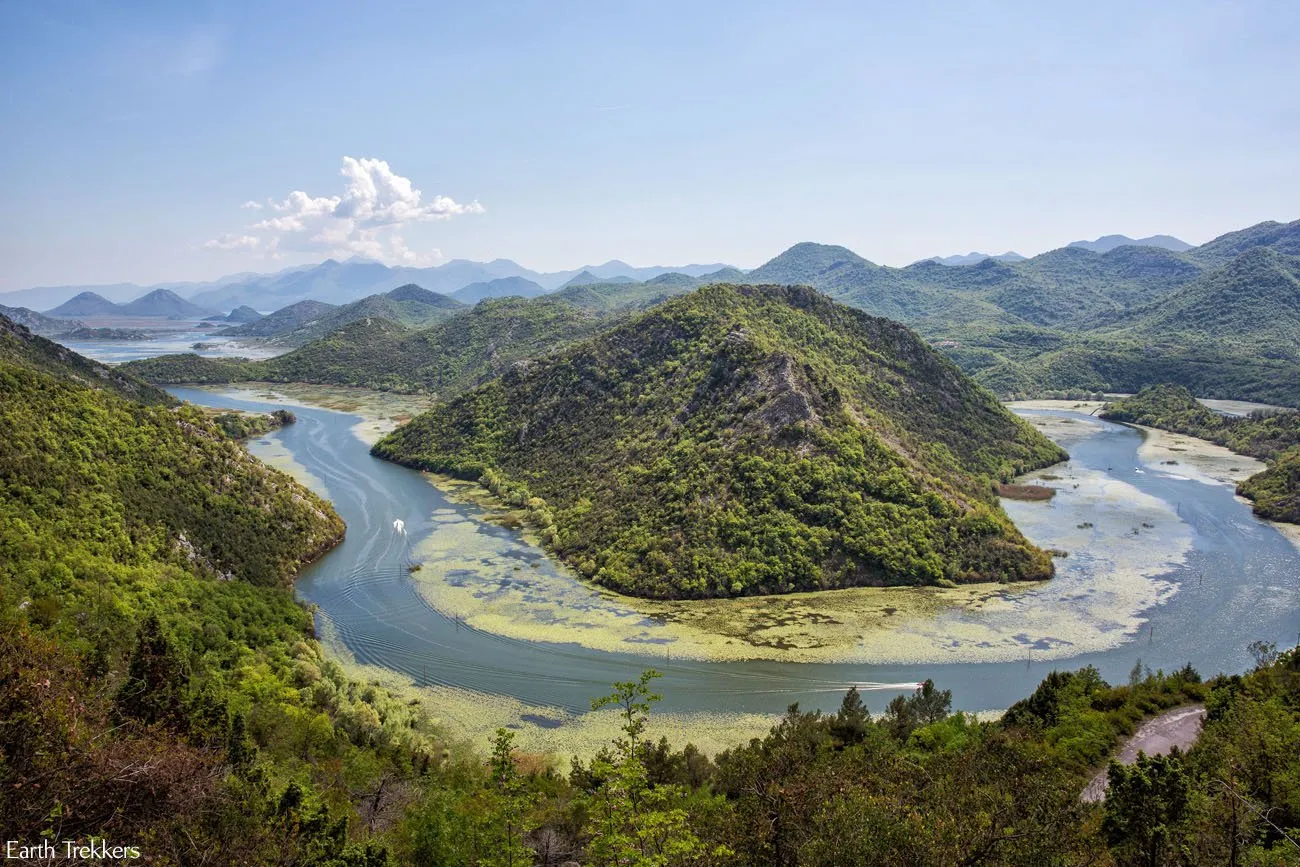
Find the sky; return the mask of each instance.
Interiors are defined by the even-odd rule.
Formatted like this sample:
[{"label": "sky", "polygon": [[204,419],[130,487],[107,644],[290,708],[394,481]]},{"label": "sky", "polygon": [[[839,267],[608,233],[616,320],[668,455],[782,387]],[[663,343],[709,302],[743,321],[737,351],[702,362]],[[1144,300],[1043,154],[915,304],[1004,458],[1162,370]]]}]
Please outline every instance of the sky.
[{"label": "sky", "polygon": [[595,2],[589,3],[87,2],[5,0],[0,18],[0,291],[43,285],[198,280],[354,255],[413,264],[504,257],[543,271],[619,258],[637,265],[723,262],[752,268],[801,240],[841,244],[876,262],[891,265],[967,251],[1034,253],[1104,234],[1172,234],[1194,243],[1261,221],[1300,218],[1300,2],[1152,2]]}]

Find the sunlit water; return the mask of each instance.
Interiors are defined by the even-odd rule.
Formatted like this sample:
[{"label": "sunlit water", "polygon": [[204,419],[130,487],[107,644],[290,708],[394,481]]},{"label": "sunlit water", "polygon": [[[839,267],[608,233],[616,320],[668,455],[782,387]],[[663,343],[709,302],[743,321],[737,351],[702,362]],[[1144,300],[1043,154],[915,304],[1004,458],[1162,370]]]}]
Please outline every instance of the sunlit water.
[{"label": "sunlit water", "polygon": [[[241,357],[257,359],[268,358],[281,353],[283,349],[211,335],[209,331],[192,329],[162,332],[146,340],[79,340],[56,338],[56,341],[82,355],[108,363],[119,363],[167,354],[194,353],[206,357]],[[197,343],[205,344],[205,348],[199,349],[192,348]]]},{"label": "sunlit water", "polygon": [[[1075,540],[1070,558],[1059,565],[1063,576],[1023,595],[1030,600],[995,614],[1014,638],[1017,618],[1036,623],[1033,605],[1065,622],[1092,618],[1092,634],[1113,628],[1111,647],[1072,655],[1075,627],[1054,636],[1023,635],[1024,658],[1010,661],[960,661],[982,656],[977,642],[964,647],[964,630],[985,615],[953,613],[935,619],[936,636],[950,624],[953,638],[928,661],[889,664],[690,661],[672,657],[668,646],[662,658],[583,647],[569,627],[559,626],[543,640],[522,640],[473,629],[427,602],[409,572],[413,562],[454,528],[475,527],[464,571],[504,586],[540,574],[559,581],[572,579],[513,531],[482,521],[479,509],[451,501],[419,473],[371,457],[353,429],[359,418],[330,410],[294,407],[299,422],[249,445],[254,454],[287,453],[348,523],[346,541],[301,574],[296,591],[357,661],[402,673],[421,685],[447,686],[513,697],[527,704],[580,712],[614,680],[627,679],[652,664],[666,674],[662,684],[666,710],[779,713],[790,703],[831,710],[849,684],[865,685],[867,703],[877,709],[907,685],[929,678],[953,692],[955,707],[971,711],[1004,708],[1026,695],[1050,669],[1097,666],[1108,680],[1123,682],[1137,659],[1152,668],[1173,669],[1189,662],[1205,673],[1243,670],[1251,661],[1246,645],[1258,639],[1290,645],[1300,633],[1300,552],[1272,527],[1255,519],[1229,486],[1207,484],[1146,468],[1136,456],[1142,435],[1133,429],[1092,419],[1067,444],[1072,461],[1053,470],[1063,491],[1052,504],[1009,503],[1008,510],[1031,538],[1045,545],[1054,534]],[[1110,573],[1146,547],[1170,562],[1140,576],[1142,596],[1112,585]],[[199,404],[264,411],[276,406],[192,389],[173,389],[174,395]],[[1095,505],[1070,500],[1071,480],[1101,477]],[[1125,553],[1101,531],[1108,522],[1133,533],[1132,552]],[[1095,511],[1095,528],[1079,529],[1083,507]],[[654,627],[629,613],[629,631]],[[406,535],[394,533],[393,521],[404,520]]]}]

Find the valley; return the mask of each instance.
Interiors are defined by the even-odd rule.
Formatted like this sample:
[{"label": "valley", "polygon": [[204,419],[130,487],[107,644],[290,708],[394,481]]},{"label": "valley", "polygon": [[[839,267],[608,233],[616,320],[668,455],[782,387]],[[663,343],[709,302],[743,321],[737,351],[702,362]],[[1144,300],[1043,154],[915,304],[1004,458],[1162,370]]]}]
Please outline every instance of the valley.
[{"label": "valley", "polygon": [[[314,605],[326,644],[363,674],[423,698],[433,713],[466,735],[509,723],[531,747],[583,753],[608,730],[598,719],[587,719],[585,697],[596,684],[653,665],[665,673],[665,727],[698,744],[725,744],[709,731],[758,731],[791,700],[806,708],[834,709],[842,683],[858,683],[869,706],[879,711],[890,698],[927,677],[953,691],[954,708],[992,712],[1013,703],[1054,667],[1095,665],[1107,679],[1121,680],[1137,661],[1169,670],[1190,662],[1201,670],[1230,670],[1246,664],[1246,644],[1263,636],[1282,642],[1299,626],[1300,584],[1278,594],[1277,575],[1300,574],[1300,551],[1269,524],[1255,520],[1226,484],[1193,479],[1142,456],[1142,434],[1057,404],[1017,410],[1071,451],[1070,463],[1030,475],[1061,490],[1054,502],[1003,504],[1032,542],[1068,551],[1052,581],[1021,586],[979,585],[947,590],[871,588],[753,599],[663,603],[611,595],[580,581],[549,558],[526,529],[513,527],[510,513],[456,482],[428,477],[368,456],[375,427],[411,411],[391,396],[343,392],[326,398],[340,410],[313,409],[309,389],[286,401],[276,386],[177,392],[193,402],[260,410],[292,405],[300,422],[248,446],[329,497],[349,525],[349,539],[298,579],[299,596]],[[400,516],[409,536],[396,539],[389,525]],[[1184,445],[1192,454],[1215,449],[1190,439]]]},{"label": "valley", "polygon": [[[1112,796],[1102,808],[1077,799],[1110,750],[1157,712],[1201,702],[1251,708],[1294,656],[1276,653],[1300,628],[1300,533],[1264,518],[1287,516],[1293,410],[1260,404],[1268,389],[1229,393],[1210,408],[1177,384],[1118,394],[1002,403],[919,333],[805,287],[701,282],[668,277],[575,285],[533,298],[486,297],[469,307],[408,287],[354,307],[303,305],[236,324],[208,318],[209,354],[153,355],[166,339],[86,341],[87,350],[109,361],[138,345],[134,359],[110,368],[13,326],[0,386],[23,389],[33,370],[83,401],[105,388],[216,445],[168,445],[185,463],[147,464],[153,428],[108,422],[102,443],[60,452],[47,432],[30,441],[3,504],[56,503],[67,469],[103,453],[109,486],[92,492],[178,523],[118,535],[113,554],[66,562],[69,572],[0,569],[0,592],[25,594],[37,633],[76,636],[76,678],[99,710],[75,749],[102,762],[95,732],[128,715],[127,742],[226,769],[168,821],[230,853],[284,846],[275,815],[306,790],[331,801],[303,809],[312,822],[372,810],[332,768],[378,793],[400,780],[392,809],[414,828],[436,827],[416,799],[449,798],[468,805],[492,790],[477,756],[485,739],[517,751],[549,806],[594,784],[585,775],[627,729],[627,718],[590,698],[662,677],[654,733],[637,758],[715,809],[746,811],[744,774],[767,773],[767,749],[830,739],[811,753],[832,779],[858,779],[844,764],[881,737],[880,753],[985,791],[1008,774],[1005,755],[980,771],[966,766],[1009,737],[1048,763],[1015,771],[1017,791],[1077,824],[1111,808],[1155,758],[1110,773]],[[139,556],[159,558],[153,572],[114,577],[143,618],[135,636],[82,630],[108,616],[93,582]],[[212,447],[254,459],[254,489],[225,497],[232,476],[204,456]],[[262,512],[305,505],[332,527],[328,541]],[[382,317],[393,303],[445,310],[416,325]],[[174,606],[172,581],[200,596],[213,581],[229,596]],[[23,436],[42,427],[11,402],[0,418]],[[362,852],[308,830],[290,847]],[[1202,682],[1200,672],[1246,672],[1253,696],[1231,698],[1233,674]],[[0,517],[54,538],[44,511]],[[44,738],[61,749],[74,738],[43,708]],[[62,666],[30,642],[21,648],[37,673]],[[270,358],[215,358],[249,339]],[[1233,737],[1231,725],[1207,716],[1205,740]],[[86,803],[99,803],[104,778],[87,771]],[[177,787],[152,781],[154,797],[176,804]],[[241,826],[261,830],[247,839],[210,829]],[[1191,435],[1196,433],[1258,455],[1268,464]],[[230,336],[227,330],[261,327],[265,336]],[[411,852],[395,831],[384,845]],[[1198,743],[1191,761],[1215,761]],[[1086,829],[1072,846],[1097,846]]]}]

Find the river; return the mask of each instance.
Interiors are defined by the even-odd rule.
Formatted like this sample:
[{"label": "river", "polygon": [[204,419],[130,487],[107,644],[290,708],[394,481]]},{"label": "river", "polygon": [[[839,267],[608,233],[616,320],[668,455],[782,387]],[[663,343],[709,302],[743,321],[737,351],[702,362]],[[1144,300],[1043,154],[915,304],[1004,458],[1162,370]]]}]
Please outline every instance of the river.
[{"label": "river", "polygon": [[[849,684],[863,684],[868,705],[877,711],[906,685],[927,679],[952,692],[954,708],[974,711],[1001,709],[1026,696],[1050,669],[1095,666],[1112,682],[1124,682],[1136,661],[1168,671],[1189,662],[1205,674],[1242,671],[1251,663],[1247,645],[1258,639],[1290,645],[1300,632],[1300,551],[1271,525],[1257,520],[1230,487],[1154,470],[1138,457],[1141,432],[1075,413],[1042,411],[1025,414],[1079,427],[1062,438],[1071,454],[1070,464],[1041,473],[1062,491],[1052,504],[1007,503],[1008,511],[1031,539],[1046,546],[1057,532],[1076,541],[1068,559],[1058,562],[1061,576],[1028,592],[1001,614],[968,613],[935,618],[935,630],[960,621],[1006,620],[1004,627],[1026,650],[1012,659],[988,650],[988,642],[937,642],[932,658],[877,664],[862,662],[793,663],[776,660],[705,661],[673,657],[671,643],[642,652],[616,652],[584,646],[578,633],[560,625],[544,640],[526,640],[476,629],[430,603],[411,574],[411,566],[446,527],[473,527],[472,565],[446,574],[457,581],[459,572],[505,586],[540,573],[555,581],[573,581],[515,531],[482,520],[482,510],[451,499],[419,473],[373,458],[355,431],[359,417],[326,409],[292,406],[299,422],[248,444],[255,455],[292,459],[300,476],[330,499],[349,527],[345,541],[302,573],[296,585],[301,600],[316,607],[319,626],[361,664],[396,671],[420,686],[448,687],[516,699],[525,706],[555,709],[557,719],[535,718],[543,727],[588,709],[590,698],[651,665],[661,671],[664,708],[678,712],[781,713],[789,703],[833,711]],[[1123,527],[1138,551],[1168,548],[1169,565],[1125,580],[1146,594],[1095,593],[1124,564],[1108,558],[1120,544],[1117,530],[1101,536],[1106,521]],[[1100,620],[1087,641],[1033,632],[1035,611],[1050,608],[1057,619]],[[196,404],[259,411],[279,405],[198,389],[174,388],[171,393]],[[1076,496],[1090,488],[1109,493],[1103,508]],[[1107,610],[1138,605],[1108,621]],[[392,530],[397,519],[405,521],[405,536]],[[629,619],[630,630],[655,626]],[[1079,520],[1097,510],[1097,522]],[[1168,526],[1150,523],[1167,514]]]}]

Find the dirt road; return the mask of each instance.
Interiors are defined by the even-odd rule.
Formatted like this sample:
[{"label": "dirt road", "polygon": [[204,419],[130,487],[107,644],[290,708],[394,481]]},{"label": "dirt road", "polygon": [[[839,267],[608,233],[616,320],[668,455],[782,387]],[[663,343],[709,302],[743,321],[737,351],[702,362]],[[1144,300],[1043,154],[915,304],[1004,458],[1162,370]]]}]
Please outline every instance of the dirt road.
[{"label": "dirt road", "polygon": [[[1199,735],[1206,711],[1204,706],[1198,704],[1172,709],[1145,722],[1134,735],[1124,742],[1115,758],[1123,764],[1131,764],[1136,761],[1139,751],[1149,756],[1168,754],[1174,746],[1184,751],[1193,744]],[[1093,802],[1104,800],[1108,784],[1106,770],[1101,770],[1080,795],[1084,801]]]}]

